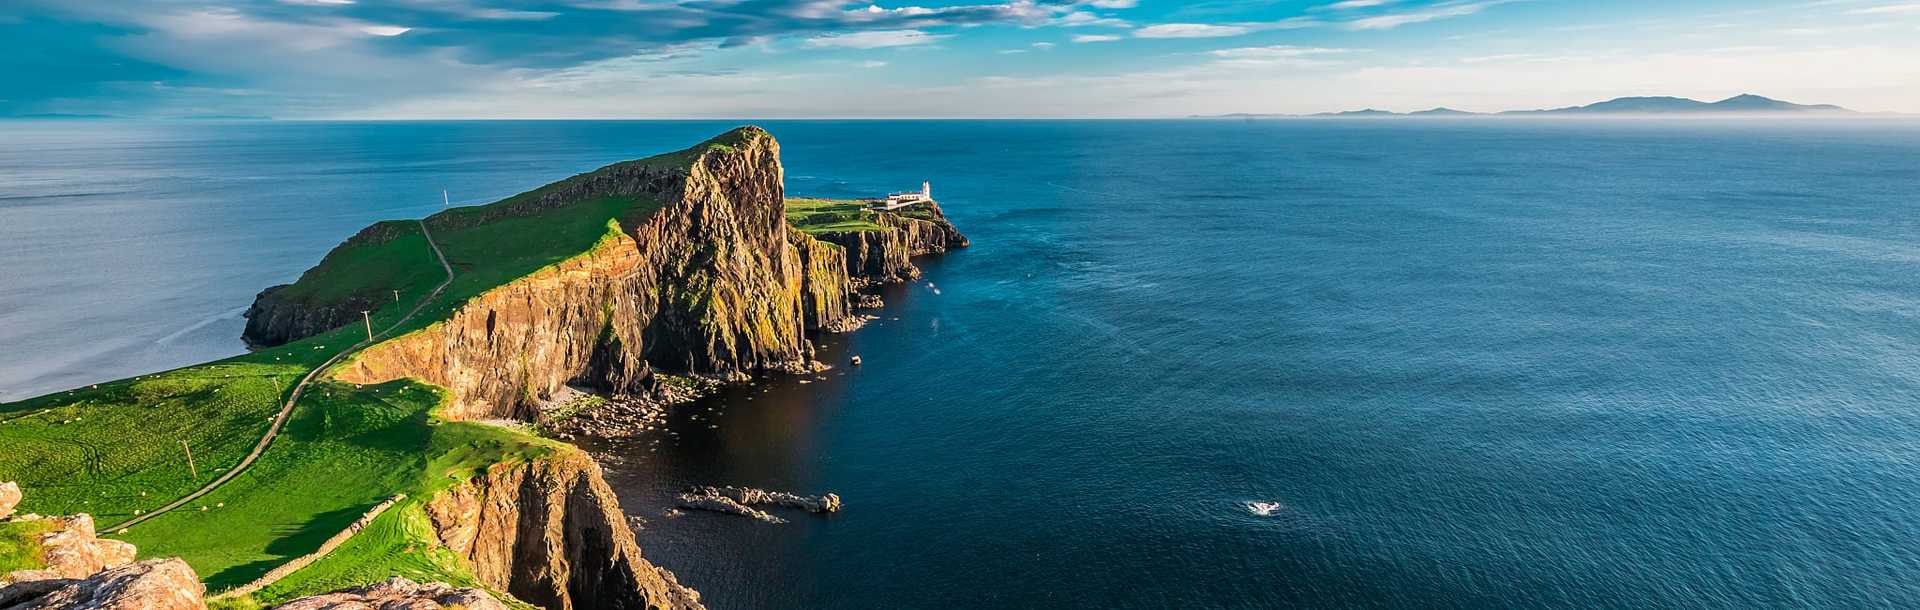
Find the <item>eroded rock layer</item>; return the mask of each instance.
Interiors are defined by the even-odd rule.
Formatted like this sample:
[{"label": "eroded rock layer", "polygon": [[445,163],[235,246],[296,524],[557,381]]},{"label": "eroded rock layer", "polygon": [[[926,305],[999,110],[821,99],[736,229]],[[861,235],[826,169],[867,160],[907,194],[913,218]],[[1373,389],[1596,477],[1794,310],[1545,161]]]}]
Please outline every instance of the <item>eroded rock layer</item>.
[{"label": "eroded rock layer", "polygon": [[597,465],[581,451],[567,451],[531,462],[495,465],[483,476],[459,485],[428,503],[428,514],[444,545],[469,560],[481,583],[548,610],[653,608],[662,610],[701,608],[698,594],[643,558],[611,489],[602,479]]}]

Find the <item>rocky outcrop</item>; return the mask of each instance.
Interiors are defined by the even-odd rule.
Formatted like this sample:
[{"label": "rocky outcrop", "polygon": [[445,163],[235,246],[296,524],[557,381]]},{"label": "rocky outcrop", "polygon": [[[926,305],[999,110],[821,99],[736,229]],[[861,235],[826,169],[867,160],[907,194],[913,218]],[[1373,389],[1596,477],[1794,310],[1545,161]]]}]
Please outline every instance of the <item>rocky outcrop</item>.
[{"label": "rocky outcrop", "polygon": [[97,538],[92,517],[84,513],[63,517],[45,517],[26,515],[9,521],[35,521],[43,524],[47,531],[38,535],[37,541],[44,564],[43,569],[21,570],[0,576],[0,585],[40,580],[85,578],[103,570],[127,565],[135,559],[136,550],[133,545],[121,541]]},{"label": "rocky outcrop", "polygon": [[81,579],[54,579],[18,584],[0,590],[0,610],[201,610],[205,608],[203,586],[192,569],[180,559],[162,559],[138,562],[101,571]]},{"label": "rocky outcrop", "polygon": [[837,494],[829,493],[819,496],[810,496],[751,488],[730,486],[721,487],[707,486],[694,486],[683,490],[679,497],[681,507],[685,508],[745,516],[770,523],[785,523],[785,520],[752,507],[769,505],[786,507],[817,513],[837,512],[841,507],[841,499]]},{"label": "rocky outcrop", "polygon": [[579,450],[565,450],[530,462],[494,465],[481,477],[463,483],[433,499],[426,508],[442,544],[468,560],[481,583],[548,610],[583,608],[625,609],[630,608],[680,609],[701,608],[698,593],[679,584],[672,574],[644,560],[615,498],[593,461]]},{"label": "rocky outcrop", "polygon": [[[250,345],[258,347],[275,346],[325,332],[361,320],[360,312],[375,309],[384,304],[386,292],[350,295],[334,301],[315,301],[290,294],[291,284],[270,287],[262,291],[244,314],[247,321],[242,337]],[[307,271],[302,277],[332,273],[335,254],[347,248],[385,243],[409,232],[407,222],[381,222],[367,227],[335,248],[321,264]]]},{"label": "rocky outcrop", "polygon": [[275,610],[457,610],[507,610],[505,606],[486,592],[473,588],[459,589],[444,583],[421,584],[401,577],[395,577],[381,583],[298,599],[276,607]]},{"label": "rocky outcrop", "polygon": [[23,497],[22,492],[17,482],[0,482],[0,519],[9,518],[13,513],[15,508]]},{"label": "rocky outcrop", "polygon": [[907,281],[920,277],[920,270],[910,263],[910,257],[947,252],[951,249],[968,247],[969,241],[946,218],[937,203],[929,203],[898,212],[881,212],[874,222],[887,229],[882,231],[854,231],[822,233],[818,237],[822,240],[841,246],[846,256],[846,267],[853,276],[877,283],[894,283]]},{"label": "rocky outcrop", "polygon": [[817,513],[825,513],[838,512],[841,507],[841,499],[835,492],[817,496],[808,496],[784,492],[763,490],[754,488],[730,486],[719,487],[709,486],[695,486],[682,491],[687,494],[724,497],[744,505],[771,505],[797,509]]}]

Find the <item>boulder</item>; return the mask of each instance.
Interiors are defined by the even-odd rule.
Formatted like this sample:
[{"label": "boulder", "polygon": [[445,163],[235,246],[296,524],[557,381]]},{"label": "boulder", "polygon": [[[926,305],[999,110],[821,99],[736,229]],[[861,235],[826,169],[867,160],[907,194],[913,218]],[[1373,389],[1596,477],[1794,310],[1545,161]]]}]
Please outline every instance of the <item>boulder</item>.
[{"label": "boulder", "polygon": [[204,587],[192,569],[178,558],[145,561],[112,568],[83,579],[57,579],[17,584],[0,590],[0,610],[204,610]]},{"label": "boulder", "polygon": [[20,519],[43,520],[51,526],[48,532],[40,534],[38,541],[43,558],[44,567],[40,569],[15,571],[0,576],[0,585],[52,579],[83,579],[103,570],[127,565],[135,560],[136,548],[131,544],[116,540],[96,538],[94,523],[90,515],[83,513],[65,517],[49,517],[27,516]]},{"label": "boulder", "polygon": [[93,519],[90,515],[83,513],[65,517],[42,517],[54,527],[50,531],[41,535],[39,542],[46,566],[42,569],[17,571],[0,577],[0,582],[19,582],[50,579],[83,579],[103,570],[127,565],[135,560],[136,548],[131,544],[116,540],[96,538]]},{"label": "boulder", "polygon": [[431,610],[452,609],[481,610],[507,610],[504,605],[485,591],[471,588],[460,589],[444,583],[421,584],[401,577],[395,577],[377,584],[344,589],[330,593],[298,599],[276,607],[276,610]]},{"label": "boulder", "polygon": [[4,519],[12,515],[15,508],[22,499],[22,492],[17,482],[0,482],[0,519]]}]

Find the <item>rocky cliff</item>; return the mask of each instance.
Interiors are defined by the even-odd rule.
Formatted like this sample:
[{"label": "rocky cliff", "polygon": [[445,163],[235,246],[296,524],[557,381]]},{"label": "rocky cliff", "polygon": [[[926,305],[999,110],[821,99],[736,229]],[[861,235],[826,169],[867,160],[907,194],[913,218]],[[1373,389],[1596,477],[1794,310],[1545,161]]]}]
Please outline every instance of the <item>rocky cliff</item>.
[{"label": "rocky cliff", "polygon": [[[653,369],[738,378],[763,370],[806,370],[813,361],[809,332],[837,327],[850,315],[857,279],[896,281],[918,275],[906,258],[965,245],[965,240],[934,208],[919,217],[883,214],[886,231],[856,236],[830,236],[822,241],[786,225],[779,146],[769,133],[744,127],[682,153],[615,165],[535,192],[539,195],[488,214],[527,213],[584,199],[614,195],[644,196],[663,202],[657,213],[621,220],[619,232],[577,256],[485,292],[456,308],[442,323],[366,349],[336,373],[341,380],[365,384],[412,376],[451,389],[454,399],[446,414],[455,419],[530,418],[532,409],[572,382],[618,393],[638,393],[651,389]],[[454,229],[454,222],[486,222],[486,215],[467,214],[429,218],[433,230]],[[325,318],[324,314],[262,314],[296,320]],[[262,321],[264,327],[298,326]]]},{"label": "rocky cliff", "polygon": [[594,462],[582,452],[570,451],[531,462],[495,465],[481,476],[440,495],[428,504],[428,513],[444,545],[470,561],[477,577],[487,585],[549,610],[570,610],[574,608],[636,608],[681,609],[700,608],[698,593],[679,584],[670,572],[656,567],[642,557],[622,512]]},{"label": "rocky cliff", "polygon": [[846,255],[846,269],[856,278],[879,283],[890,283],[907,281],[920,277],[920,270],[909,262],[911,257],[946,252],[951,249],[968,247],[969,241],[947,219],[937,204],[930,202],[904,213],[885,213],[878,215],[874,222],[886,230],[878,231],[825,232],[817,235],[819,239],[841,246]]},{"label": "rocky cliff", "polygon": [[[317,300],[294,295],[291,283],[269,287],[259,293],[244,315],[247,321],[242,337],[249,345],[260,346],[278,345],[325,332],[360,320],[360,312],[375,309],[384,303],[384,291],[354,294],[335,300]],[[400,235],[403,224],[383,221],[367,227],[335,248],[335,252],[392,240]],[[306,272],[305,276],[315,276],[339,272],[325,262]]]}]

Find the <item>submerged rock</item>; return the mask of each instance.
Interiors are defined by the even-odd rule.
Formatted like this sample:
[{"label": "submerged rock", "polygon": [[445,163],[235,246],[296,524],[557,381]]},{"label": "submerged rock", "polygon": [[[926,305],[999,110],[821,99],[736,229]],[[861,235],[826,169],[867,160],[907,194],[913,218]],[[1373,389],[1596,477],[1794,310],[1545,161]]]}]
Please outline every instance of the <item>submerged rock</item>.
[{"label": "submerged rock", "polygon": [[841,499],[837,494],[829,493],[818,496],[807,496],[785,492],[770,491],[752,488],[729,486],[720,487],[708,486],[695,486],[684,489],[680,495],[680,507],[741,515],[773,523],[784,523],[785,520],[751,507],[766,505],[780,506],[818,513],[837,512],[841,507]]},{"label": "submerged rock", "polygon": [[787,522],[786,520],[763,511],[744,505],[733,499],[716,495],[702,495],[684,492],[680,497],[679,506],[683,508],[743,516],[765,522],[778,524]]}]

